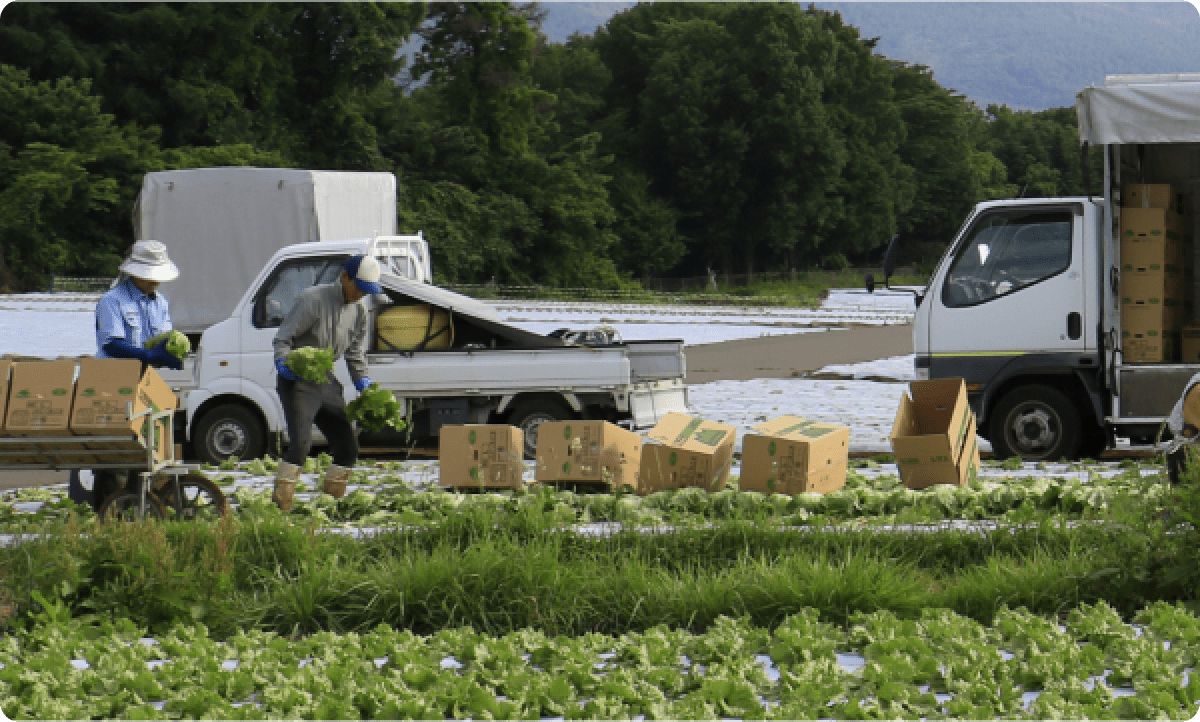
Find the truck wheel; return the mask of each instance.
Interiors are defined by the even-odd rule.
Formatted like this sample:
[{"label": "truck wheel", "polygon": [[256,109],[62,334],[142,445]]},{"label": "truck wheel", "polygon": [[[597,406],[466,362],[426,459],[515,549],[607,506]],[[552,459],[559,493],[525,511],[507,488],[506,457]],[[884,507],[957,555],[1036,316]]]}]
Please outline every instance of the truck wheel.
[{"label": "truck wheel", "polygon": [[1080,420],[1078,410],[1069,398],[1054,388],[1042,385],[1034,385],[1015,389],[1000,400],[992,414],[989,439],[997,459],[1019,456],[1028,461],[1074,459],[1080,444]]},{"label": "truck wheel", "polygon": [[265,433],[261,423],[254,413],[239,405],[229,404],[216,407],[205,413],[196,424],[193,439],[196,454],[201,461],[211,464],[217,464],[234,455],[242,460],[261,458],[265,449]]},{"label": "truck wheel", "polygon": [[567,420],[575,418],[575,414],[563,403],[550,399],[537,399],[519,403],[509,415],[508,423],[521,429],[524,436],[524,458],[531,459],[536,458],[536,452],[538,428],[541,423]]}]

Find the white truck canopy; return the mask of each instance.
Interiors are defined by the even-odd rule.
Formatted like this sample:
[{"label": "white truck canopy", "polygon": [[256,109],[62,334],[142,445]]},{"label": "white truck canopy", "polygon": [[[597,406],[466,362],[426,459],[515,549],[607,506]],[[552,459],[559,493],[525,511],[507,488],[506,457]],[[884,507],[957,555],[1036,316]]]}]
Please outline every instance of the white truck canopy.
[{"label": "white truck canopy", "polygon": [[1076,102],[1080,140],[1093,145],[1118,144],[1185,143],[1200,142],[1200,125],[1195,121],[1200,115],[1200,73],[1148,75],[1108,75],[1103,86],[1090,86],[1077,93]]},{"label": "white truck canopy", "polygon": [[223,167],[156,172],[146,174],[133,216],[135,239],[156,239],[166,244],[170,257],[181,270],[180,278],[160,288],[169,301],[174,327],[185,332],[199,331],[227,318],[261,269],[278,249],[299,242],[360,238],[396,234],[396,176],[386,172],[345,172],[243,167]]}]

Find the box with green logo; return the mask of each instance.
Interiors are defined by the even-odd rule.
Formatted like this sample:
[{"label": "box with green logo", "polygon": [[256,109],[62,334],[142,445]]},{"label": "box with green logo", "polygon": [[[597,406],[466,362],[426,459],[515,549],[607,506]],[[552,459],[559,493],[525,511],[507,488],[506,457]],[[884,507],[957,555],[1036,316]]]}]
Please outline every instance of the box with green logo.
[{"label": "box with green logo", "polygon": [[1187,234],[1182,216],[1172,211],[1160,208],[1126,208],[1120,210],[1121,265],[1130,264],[1137,266],[1168,263],[1183,263],[1184,243]]},{"label": "box with green logo", "polygon": [[8,403],[5,412],[5,434],[12,436],[69,436],[69,420],[74,388],[76,365],[75,360],[22,360],[12,363]]},{"label": "box with green logo", "polygon": [[608,489],[618,489],[626,486],[635,491],[639,488],[639,477],[643,438],[638,434],[607,422],[596,420],[585,421],[573,420],[557,422],[544,422],[538,428],[536,456],[536,478],[538,482],[564,486],[576,485],[582,488],[593,486]]},{"label": "box with green logo", "polygon": [[714,491],[724,488],[729,476],[736,437],[736,427],[672,412],[665,415],[647,435],[643,446],[639,471],[639,493],[644,494],[666,489],[696,487]]},{"label": "box with green logo", "polygon": [[[70,423],[71,433],[82,436],[124,436],[127,442],[86,443],[87,449],[102,451],[94,460],[112,462],[142,460],[146,443],[144,437],[144,417],[128,420],[128,403],[133,402],[132,412],[135,416],[146,410],[154,411],[173,410],[179,405],[177,396],[153,368],[145,367],[137,359],[108,359],[82,358],[80,362],[80,373],[76,385]],[[156,426],[154,445],[160,458],[171,458],[171,439],[166,438],[167,423],[162,419]]]},{"label": "box with green logo", "polygon": [[523,460],[524,438],[521,429],[507,425],[443,425],[439,435],[440,486],[468,490],[523,489],[524,464]]},{"label": "box with green logo", "polygon": [[740,490],[793,495],[806,492],[827,493],[844,487],[847,470],[850,429],[844,426],[786,415],[752,427],[753,433],[744,434],[742,444],[741,474],[739,485]]},{"label": "box with green logo", "polygon": [[902,396],[891,435],[891,443],[902,480],[908,488],[918,489],[941,483],[966,485],[972,468],[978,469],[975,418],[968,403],[965,382],[960,378],[911,382],[909,392]]}]

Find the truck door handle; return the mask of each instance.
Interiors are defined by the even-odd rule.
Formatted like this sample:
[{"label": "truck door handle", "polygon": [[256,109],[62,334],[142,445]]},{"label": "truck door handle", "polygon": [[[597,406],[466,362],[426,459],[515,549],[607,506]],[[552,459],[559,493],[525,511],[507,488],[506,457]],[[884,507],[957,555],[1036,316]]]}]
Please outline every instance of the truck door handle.
[{"label": "truck door handle", "polygon": [[1077,312],[1070,312],[1067,316],[1067,335],[1072,340],[1077,340],[1081,337],[1082,323],[1081,314]]}]

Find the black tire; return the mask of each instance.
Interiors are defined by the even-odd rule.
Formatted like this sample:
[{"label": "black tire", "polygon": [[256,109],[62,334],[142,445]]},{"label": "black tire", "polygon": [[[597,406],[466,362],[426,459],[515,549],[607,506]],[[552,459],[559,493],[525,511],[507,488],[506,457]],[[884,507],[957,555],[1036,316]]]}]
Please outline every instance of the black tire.
[{"label": "black tire", "polygon": [[527,460],[536,458],[537,428],[542,422],[571,420],[577,417],[565,403],[552,399],[540,398],[521,402],[513,408],[508,417],[508,423],[521,429],[524,435],[524,456]]},{"label": "black tire", "polygon": [[[105,522],[114,521],[131,521],[139,518],[138,509],[140,502],[139,493],[135,491],[122,490],[114,493],[107,498],[100,506],[97,513],[101,521]],[[166,519],[166,509],[161,500],[153,493],[148,491],[146,495],[147,508],[146,516],[160,521]]]},{"label": "black tire", "polygon": [[204,463],[217,464],[234,455],[242,460],[261,458],[265,451],[265,430],[257,415],[240,405],[229,404],[216,407],[206,412],[196,424],[192,439],[195,455]]},{"label": "black tire", "polygon": [[168,506],[168,512],[173,513],[178,520],[213,520],[228,515],[230,508],[227,498],[216,484],[202,474],[186,474],[179,479],[179,496],[177,497],[174,481],[168,477],[163,477],[155,486],[157,495]]},{"label": "black tire", "polygon": [[1079,412],[1073,402],[1060,391],[1045,385],[1032,385],[1014,389],[1001,399],[992,412],[989,428],[989,437],[996,459],[1018,456],[1028,461],[1055,461],[1061,458],[1076,459],[1079,451],[1082,431]]}]

